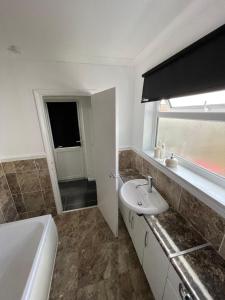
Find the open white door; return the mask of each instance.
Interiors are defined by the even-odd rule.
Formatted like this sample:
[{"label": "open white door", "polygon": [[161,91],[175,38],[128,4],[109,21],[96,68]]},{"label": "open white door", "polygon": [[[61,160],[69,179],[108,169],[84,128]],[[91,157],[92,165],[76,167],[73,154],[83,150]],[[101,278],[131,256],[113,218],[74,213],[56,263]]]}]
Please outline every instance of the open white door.
[{"label": "open white door", "polygon": [[114,88],[92,95],[93,125],[94,123],[94,157],[95,173],[97,188],[97,196],[99,209],[115,236],[119,235],[118,234],[118,183],[117,175],[118,173],[117,150],[116,133],[116,105],[115,88]]}]

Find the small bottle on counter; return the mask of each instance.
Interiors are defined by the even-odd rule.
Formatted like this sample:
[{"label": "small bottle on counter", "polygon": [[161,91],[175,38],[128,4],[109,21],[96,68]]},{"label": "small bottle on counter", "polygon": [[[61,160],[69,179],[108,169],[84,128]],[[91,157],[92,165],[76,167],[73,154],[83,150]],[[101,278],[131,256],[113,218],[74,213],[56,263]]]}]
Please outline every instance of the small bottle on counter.
[{"label": "small bottle on counter", "polygon": [[164,142],[163,144],[162,142],[160,154],[160,159],[164,159],[165,157],[165,153],[166,151]]},{"label": "small bottle on counter", "polygon": [[154,149],[154,157],[158,159],[159,159],[161,154],[161,150],[159,146],[156,146]]}]

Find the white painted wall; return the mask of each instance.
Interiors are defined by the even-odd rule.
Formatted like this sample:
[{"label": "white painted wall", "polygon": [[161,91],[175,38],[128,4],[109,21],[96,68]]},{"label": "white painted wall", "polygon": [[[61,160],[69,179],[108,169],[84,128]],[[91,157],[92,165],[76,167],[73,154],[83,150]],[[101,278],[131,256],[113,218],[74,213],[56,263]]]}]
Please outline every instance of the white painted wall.
[{"label": "white painted wall", "polygon": [[[134,94],[135,98],[134,103],[133,137],[132,144],[136,150],[141,151],[143,147],[143,135],[144,127],[149,129],[146,134],[152,135],[152,125],[150,121],[149,124],[144,123],[145,105],[140,103],[142,94],[143,82],[141,75],[148,70],[157,65],[184,48],[205,35],[211,31],[224,24],[225,20],[225,0],[197,0],[192,3],[163,30],[147,48],[146,47],[135,60],[135,90]],[[150,104],[149,110],[152,111],[152,119],[154,114],[153,104]]]},{"label": "white painted wall", "polygon": [[119,132],[119,147],[131,146],[131,131],[133,91],[133,75],[131,67],[68,63],[54,62],[22,61],[12,60],[0,60],[0,158],[23,157],[29,155],[37,155],[45,153],[39,125],[37,113],[32,92],[33,89],[46,89],[55,90],[60,89],[67,90],[81,89],[79,90],[92,89],[98,91],[114,87],[117,89]]}]

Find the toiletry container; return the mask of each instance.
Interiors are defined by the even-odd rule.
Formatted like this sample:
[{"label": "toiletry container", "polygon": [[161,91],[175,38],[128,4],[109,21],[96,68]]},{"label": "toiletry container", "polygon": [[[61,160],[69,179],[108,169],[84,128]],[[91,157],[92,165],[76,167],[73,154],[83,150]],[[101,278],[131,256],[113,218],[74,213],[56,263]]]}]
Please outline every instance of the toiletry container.
[{"label": "toiletry container", "polygon": [[154,148],[154,157],[158,159],[160,158],[161,150],[159,146],[158,146]]},{"label": "toiletry container", "polygon": [[166,166],[170,168],[177,168],[178,162],[178,161],[174,156],[174,154],[172,154],[171,157],[166,159],[165,162]]},{"label": "toiletry container", "polygon": [[160,157],[160,159],[164,159],[165,158],[165,154],[166,148],[165,150],[165,146],[164,142],[161,146]]}]

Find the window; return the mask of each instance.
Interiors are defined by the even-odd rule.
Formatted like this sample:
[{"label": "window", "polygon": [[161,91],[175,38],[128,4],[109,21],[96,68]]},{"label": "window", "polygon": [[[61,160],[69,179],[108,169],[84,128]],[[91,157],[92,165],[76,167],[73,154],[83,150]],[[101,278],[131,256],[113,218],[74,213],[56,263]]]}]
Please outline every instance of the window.
[{"label": "window", "polygon": [[206,175],[210,174],[218,175],[225,179],[225,91],[221,91],[211,93],[191,96],[167,100],[162,100],[159,105],[157,112],[157,123],[155,144],[161,143],[165,143],[167,156],[174,153],[180,161],[181,164],[184,164],[195,171],[199,171]]},{"label": "window", "polygon": [[55,148],[62,147],[73,147],[81,145],[80,140],[79,124],[78,117],[77,102],[48,102],[47,104],[52,133]]}]

